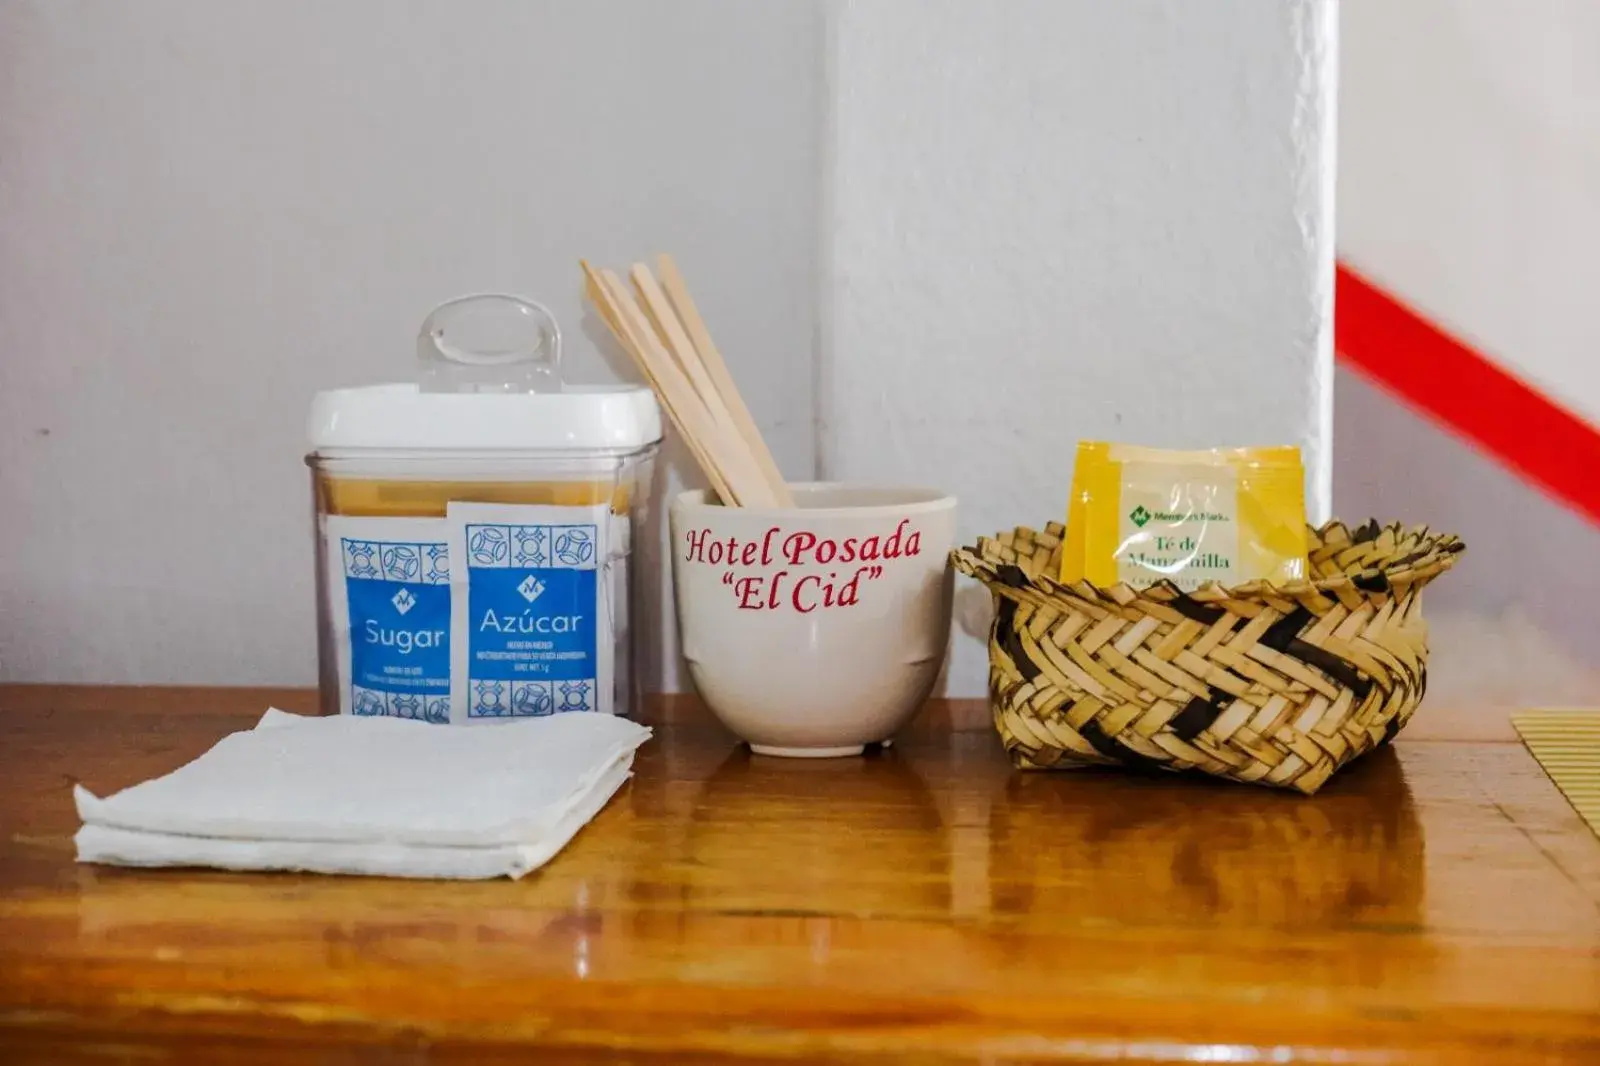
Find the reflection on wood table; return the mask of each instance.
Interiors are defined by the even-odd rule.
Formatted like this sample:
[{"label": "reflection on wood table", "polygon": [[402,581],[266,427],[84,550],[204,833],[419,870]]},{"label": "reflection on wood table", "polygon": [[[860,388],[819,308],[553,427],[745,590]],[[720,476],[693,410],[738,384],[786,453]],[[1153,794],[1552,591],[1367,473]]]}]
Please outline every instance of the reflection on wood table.
[{"label": "reflection on wood table", "polygon": [[449,883],[76,866],[71,782],[105,793],[179,766],[231,730],[249,727],[268,703],[309,712],[311,693],[0,686],[0,1062],[378,1062],[794,1061],[1047,1062],[1600,1062],[1600,847],[1506,727],[1505,716],[1426,709],[1397,745],[1358,763],[1313,798],[1239,785],[1101,773],[1022,774],[1009,770],[980,703],[932,704],[892,749],[854,760],[792,761],[750,756],[688,699],[657,700],[635,778],[547,869],[521,882]]}]

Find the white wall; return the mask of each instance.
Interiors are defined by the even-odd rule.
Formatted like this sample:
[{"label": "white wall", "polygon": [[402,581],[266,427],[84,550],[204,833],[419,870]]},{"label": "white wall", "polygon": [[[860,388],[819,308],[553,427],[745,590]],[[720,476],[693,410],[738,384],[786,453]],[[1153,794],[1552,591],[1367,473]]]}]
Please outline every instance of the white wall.
[{"label": "white wall", "polygon": [[[568,328],[579,378],[610,373],[578,329],[577,258],[617,263],[664,248],[678,253],[788,474],[936,483],[963,497],[963,536],[1062,516],[1076,439],[1107,436],[1172,445],[1294,440],[1307,446],[1315,511],[1326,505],[1328,478],[1334,0],[728,0],[288,4],[162,0],[112,5],[33,0],[0,6],[0,547],[0,678],[102,681],[309,682],[312,678],[310,527],[300,432],[313,390],[407,373],[415,324],[433,302],[466,290],[514,288],[550,301]],[[950,691],[983,691],[982,641],[962,638]]]},{"label": "white wall", "polygon": [[811,473],[814,234],[820,12],[810,0],[645,0],[285,3],[142,0],[135,4],[16,0],[0,12],[0,679],[229,683],[314,681],[311,539],[301,433],[313,390],[409,375],[416,327],[433,303],[468,290],[514,289],[548,301],[567,328],[570,371],[584,381],[612,376],[580,326],[579,256],[617,265],[667,249],[678,255],[788,473]]},{"label": "white wall", "polygon": [[1600,242],[1600,5],[1590,0],[1520,0],[1511,4],[1471,0],[1345,0],[1339,243],[1340,256],[1590,420],[1600,422],[1600,317],[1596,315],[1593,251]]},{"label": "white wall", "polygon": [[[821,440],[827,472],[853,479],[936,482],[960,495],[964,537],[1063,518],[1075,443],[1079,438],[1132,439],[1167,446],[1296,441],[1306,448],[1316,512],[1325,511],[1329,484],[1335,9],[1331,0],[1006,0],[845,0],[833,29],[831,201],[825,211],[825,370]],[[948,682],[952,692],[977,695],[986,689],[983,640],[962,639]],[[960,613],[969,629],[980,629],[987,598],[972,585]]]},{"label": "white wall", "polygon": [[[1600,321],[1596,314],[1592,250],[1600,241],[1600,8],[1590,0],[1521,0],[1515,4],[1457,0],[1344,0],[1342,16],[1338,245],[1341,257],[1512,372],[1591,421],[1600,421]],[[1434,631],[1430,699],[1442,704],[1595,703],[1600,624],[1590,606],[1600,595],[1600,531],[1556,501],[1353,375],[1341,374],[1337,390],[1335,506],[1346,517],[1426,522],[1461,534],[1468,546],[1462,563],[1427,593]]]},{"label": "white wall", "polygon": [[1443,430],[1415,415],[1356,375],[1342,370],[1337,378],[1335,496],[1338,512],[1347,519],[1416,522],[1460,534],[1468,546],[1460,564],[1441,578],[1426,592],[1426,613],[1431,626],[1428,700],[1443,707],[1554,705],[1594,705],[1600,688],[1600,629],[1591,606],[1600,599],[1600,568],[1588,563],[1600,553],[1600,534],[1584,519]]}]

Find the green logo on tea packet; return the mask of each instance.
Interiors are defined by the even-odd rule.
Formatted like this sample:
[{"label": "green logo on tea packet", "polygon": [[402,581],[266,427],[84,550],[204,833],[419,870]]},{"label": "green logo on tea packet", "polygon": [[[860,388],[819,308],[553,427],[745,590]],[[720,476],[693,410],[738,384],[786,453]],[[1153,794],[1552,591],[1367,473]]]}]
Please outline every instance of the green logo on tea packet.
[{"label": "green logo on tea packet", "polygon": [[1152,516],[1141,504],[1135,508],[1129,515],[1130,520],[1138,527],[1141,528],[1151,520]]}]

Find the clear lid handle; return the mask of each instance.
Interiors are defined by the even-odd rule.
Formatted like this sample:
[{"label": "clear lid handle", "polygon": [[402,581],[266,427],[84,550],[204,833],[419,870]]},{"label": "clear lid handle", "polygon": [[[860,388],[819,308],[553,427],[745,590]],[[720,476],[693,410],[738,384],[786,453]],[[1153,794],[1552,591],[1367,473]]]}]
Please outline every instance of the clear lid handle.
[{"label": "clear lid handle", "polygon": [[553,314],[543,305],[520,296],[488,293],[463,296],[438,305],[424,320],[417,339],[418,383],[421,392],[527,393],[561,391],[559,327]]}]

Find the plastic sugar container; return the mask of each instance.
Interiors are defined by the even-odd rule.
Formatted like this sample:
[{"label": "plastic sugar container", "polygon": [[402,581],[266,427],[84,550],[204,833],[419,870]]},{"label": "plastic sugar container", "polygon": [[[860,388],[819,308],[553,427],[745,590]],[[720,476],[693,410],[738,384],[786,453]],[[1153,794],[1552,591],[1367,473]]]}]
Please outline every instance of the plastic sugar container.
[{"label": "plastic sugar container", "polygon": [[313,400],[307,429],[315,515],[320,691],[323,712],[413,718],[441,724],[465,724],[568,712],[636,713],[639,695],[634,619],[656,617],[631,599],[640,591],[633,548],[648,525],[654,461],[662,434],[658,405],[648,388],[565,385],[560,374],[560,328],[547,308],[519,296],[480,294],[449,301],[430,312],[418,335],[415,380],[321,392]]}]

